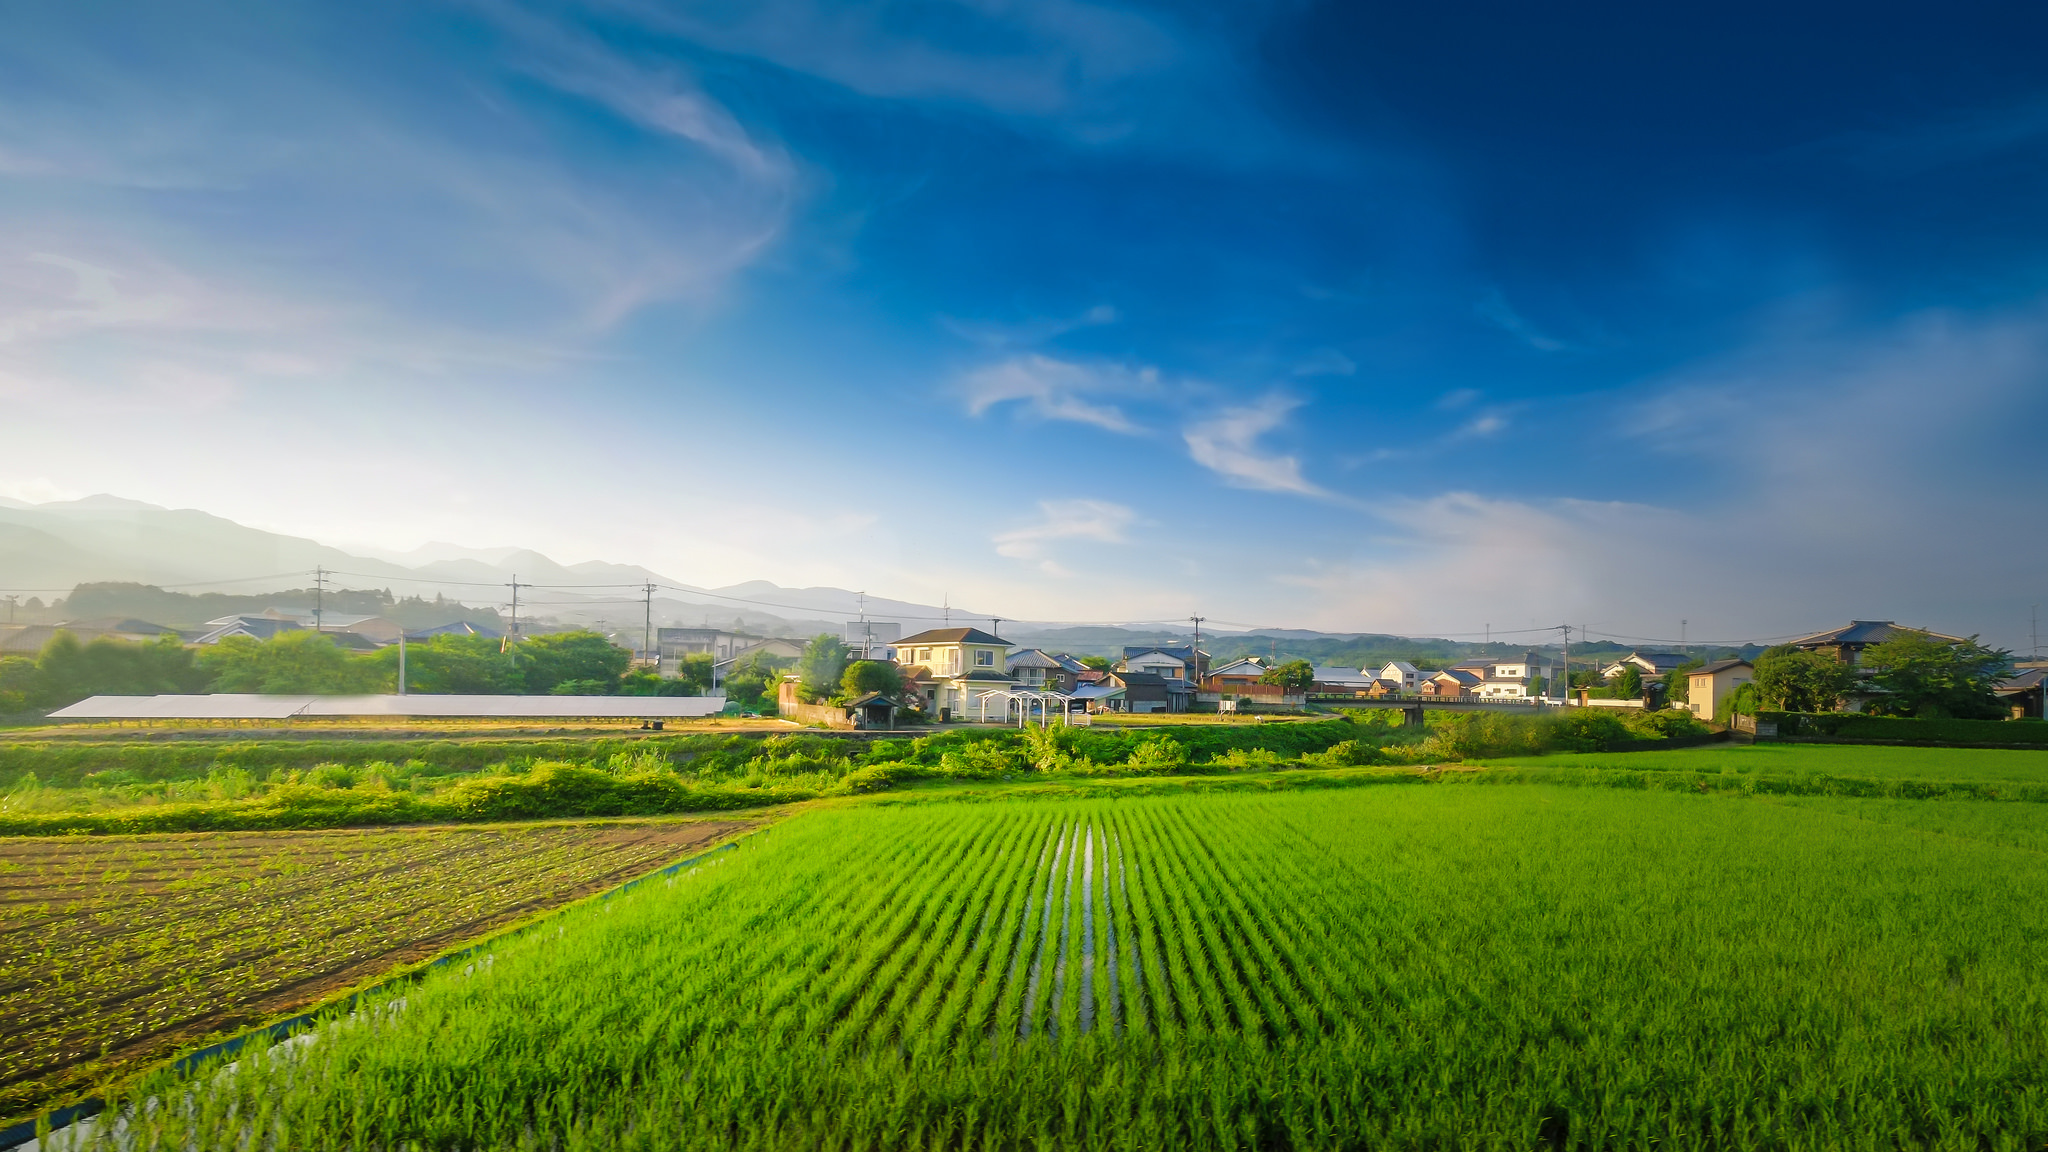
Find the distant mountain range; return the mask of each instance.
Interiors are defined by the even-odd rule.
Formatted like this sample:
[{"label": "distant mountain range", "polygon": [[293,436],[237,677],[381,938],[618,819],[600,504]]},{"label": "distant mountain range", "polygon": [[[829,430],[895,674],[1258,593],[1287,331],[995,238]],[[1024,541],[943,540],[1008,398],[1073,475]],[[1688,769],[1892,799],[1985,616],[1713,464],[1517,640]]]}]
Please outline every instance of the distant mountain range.
[{"label": "distant mountain range", "polygon": [[[830,587],[788,588],[760,580],[721,587],[699,587],[640,566],[600,561],[564,565],[525,547],[475,548],[436,542],[408,552],[349,551],[306,538],[269,532],[193,509],[170,509],[107,494],[33,505],[0,497],[0,594],[51,603],[82,583],[130,582],[189,592],[258,593],[310,587],[316,568],[329,573],[328,588],[387,589],[397,596],[436,597],[506,610],[515,574],[521,586],[521,616],[633,635],[647,623],[643,586],[654,583],[654,625],[713,626],[770,635],[798,636],[838,630],[864,610],[869,619],[900,622],[906,634],[943,625],[990,627],[997,614],[896,600]],[[1466,655],[1509,648],[1376,635],[1322,633],[1295,629],[1205,634],[1205,647],[1214,653],[1298,655],[1339,663],[1389,654]],[[1135,629],[1003,618],[1002,632],[1014,642],[1082,653],[1112,653],[1125,644],[1185,642],[1192,630],[1170,626]]]},{"label": "distant mountain range", "polygon": [[908,633],[948,623],[988,627],[996,615],[872,596],[832,587],[786,588],[763,580],[722,587],[697,586],[641,566],[598,561],[565,565],[524,547],[474,548],[436,542],[408,552],[350,551],[305,538],[265,531],[193,509],[170,509],[108,494],[34,505],[0,498],[0,593],[50,602],[83,582],[133,582],[186,591],[245,592],[310,587],[316,568],[330,573],[329,587],[390,589],[397,596],[422,595],[506,608],[515,575],[522,588],[522,614],[579,623],[605,622],[623,631],[644,621],[643,585],[656,584],[653,604],[657,624],[711,625],[793,635],[835,631],[864,610],[870,619],[899,622]]}]

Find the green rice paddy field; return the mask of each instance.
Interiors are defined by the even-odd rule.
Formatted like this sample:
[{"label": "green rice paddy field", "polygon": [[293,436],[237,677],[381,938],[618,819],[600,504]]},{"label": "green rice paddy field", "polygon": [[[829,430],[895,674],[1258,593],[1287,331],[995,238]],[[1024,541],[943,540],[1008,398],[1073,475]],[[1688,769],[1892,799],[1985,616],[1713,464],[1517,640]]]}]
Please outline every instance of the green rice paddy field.
[{"label": "green rice paddy field", "polygon": [[[1060,801],[855,803],[818,807],[743,840],[714,861],[602,902],[581,904],[462,966],[358,1006],[300,1042],[133,1088],[126,1125],[92,1130],[106,1147],[485,1148],[2038,1148],[2048,1144],[2048,805],[1977,800],[1860,800],[1535,785],[1378,787]],[[1866,771],[1908,750],[1926,767],[1948,754],[1922,750],[1840,749]]]},{"label": "green rice paddy field", "polygon": [[1975,783],[2019,783],[2048,784],[2048,751],[1999,749],[1934,749],[1902,747],[1762,743],[1749,745],[1719,744],[1673,750],[1624,753],[1565,753],[1488,761],[1497,766],[1559,767],[1794,776],[1829,776],[1896,780],[1907,779]]}]

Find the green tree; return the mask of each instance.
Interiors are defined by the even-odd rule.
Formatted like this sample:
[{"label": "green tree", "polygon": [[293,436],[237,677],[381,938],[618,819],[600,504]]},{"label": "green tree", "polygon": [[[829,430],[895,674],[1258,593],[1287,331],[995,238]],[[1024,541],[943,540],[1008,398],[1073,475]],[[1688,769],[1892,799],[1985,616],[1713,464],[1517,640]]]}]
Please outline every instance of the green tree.
[{"label": "green tree", "polygon": [[1305,692],[1313,685],[1315,678],[1314,666],[1305,660],[1297,659],[1282,664],[1265,672],[1260,678],[1259,683],[1278,685],[1290,691]]},{"label": "green tree", "polygon": [[1108,658],[1100,656],[1083,656],[1079,661],[1083,666],[1093,670],[1108,671],[1113,668],[1113,663]]},{"label": "green tree", "polygon": [[[524,678],[507,643],[501,639],[477,635],[443,634],[421,644],[409,644],[407,655],[408,691],[429,694],[508,694],[521,692]],[[397,649],[391,646],[377,653],[395,670]]]},{"label": "green tree", "polygon": [[691,675],[665,676],[643,669],[628,672],[619,680],[617,690],[619,695],[676,697],[703,695],[708,686],[710,654],[699,653],[686,656],[684,663],[685,672],[692,671],[692,661],[701,661],[703,666],[703,679]]},{"label": "green tree", "polygon": [[386,687],[386,675],[378,660],[353,659],[326,635],[309,631],[284,631],[263,642],[248,636],[230,636],[206,648],[197,656],[197,663],[210,677],[212,692],[339,694],[369,693]]},{"label": "green tree", "polygon": [[35,660],[33,675],[17,668],[13,676],[27,705],[45,708],[61,707],[92,695],[145,695],[201,691],[209,676],[195,666],[193,655],[173,633],[148,642],[135,643],[103,637],[82,645],[72,633],[61,629],[47,642]]},{"label": "green tree", "polygon": [[728,672],[723,682],[729,706],[754,711],[772,707],[773,686],[780,684],[783,670],[794,662],[790,658],[770,656],[764,653],[755,653],[738,662]]},{"label": "green tree", "polygon": [[34,658],[26,656],[0,657],[0,715],[26,712],[33,707],[39,694],[40,679]]},{"label": "green tree", "polygon": [[602,695],[615,692],[620,678],[631,664],[631,655],[597,632],[587,629],[534,636],[515,645],[512,650],[525,692],[535,694],[552,694],[558,685],[568,681],[579,681],[588,686],[594,683],[603,685]]},{"label": "green tree", "polygon": [[892,698],[902,692],[904,683],[901,671],[896,664],[888,662],[863,660],[849,663],[842,676],[840,685],[843,695],[850,699],[876,691]]},{"label": "green tree", "polygon": [[839,639],[829,634],[819,634],[808,643],[797,665],[800,687],[805,699],[813,701],[824,699],[836,692],[848,661],[848,649]]},{"label": "green tree", "polygon": [[1786,645],[1767,650],[1755,660],[1756,699],[1763,710],[1814,713],[1836,711],[1842,697],[1857,686],[1858,679],[1855,669],[1826,654],[1802,650]]},{"label": "green tree", "polygon": [[1627,663],[1608,683],[1615,699],[1639,699],[1643,693],[1643,682],[1640,668],[1632,663]]},{"label": "green tree", "polygon": [[1705,659],[1694,658],[1665,675],[1663,681],[1665,689],[1665,697],[1668,704],[1676,704],[1688,702],[1689,695],[1690,672],[1705,666]]},{"label": "green tree", "polygon": [[2004,715],[1993,690],[1997,682],[2011,674],[2012,653],[1979,645],[1975,636],[1955,644],[1923,633],[1907,631],[1863,650],[1862,665],[1871,672],[1870,684],[1884,694],[1872,701],[1872,710],[1892,715],[1932,718],[1995,719]]}]

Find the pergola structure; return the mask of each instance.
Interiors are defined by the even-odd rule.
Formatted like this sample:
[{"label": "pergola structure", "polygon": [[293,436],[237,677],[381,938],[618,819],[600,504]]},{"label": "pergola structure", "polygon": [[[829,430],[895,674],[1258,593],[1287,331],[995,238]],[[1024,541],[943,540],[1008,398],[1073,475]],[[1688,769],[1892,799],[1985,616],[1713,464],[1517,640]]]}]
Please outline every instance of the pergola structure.
[{"label": "pergola structure", "polygon": [[1052,691],[1006,690],[976,693],[981,721],[985,723],[988,704],[992,698],[1020,704],[1018,715],[1020,729],[1029,725],[1033,704],[1037,706],[1042,729],[1049,726],[1049,715],[1051,707],[1056,700],[1062,708],[1062,726],[1071,726],[1071,708],[1075,700],[1073,695]]}]

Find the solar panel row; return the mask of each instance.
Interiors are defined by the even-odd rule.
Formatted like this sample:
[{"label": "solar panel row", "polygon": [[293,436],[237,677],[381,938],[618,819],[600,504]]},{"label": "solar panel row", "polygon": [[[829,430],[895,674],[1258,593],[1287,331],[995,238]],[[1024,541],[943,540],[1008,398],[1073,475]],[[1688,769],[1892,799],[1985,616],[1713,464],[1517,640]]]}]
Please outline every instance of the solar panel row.
[{"label": "solar panel row", "polygon": [[196,695],[94,696],[49,714],[54,719],[287,719],[301,717],[545,718],[607,718],[638,719],[696,718],[718,714],[726,701],[721,697],[455,695],[369,695],[335,696],[220,693]]}]

